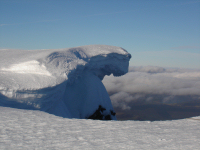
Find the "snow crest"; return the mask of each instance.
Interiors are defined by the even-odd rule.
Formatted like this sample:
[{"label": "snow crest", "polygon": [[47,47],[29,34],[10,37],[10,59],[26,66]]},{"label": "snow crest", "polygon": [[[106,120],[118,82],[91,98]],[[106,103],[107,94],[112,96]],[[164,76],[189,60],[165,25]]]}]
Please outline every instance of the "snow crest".
[{"label": "snow crest", "polygon": [[89,46],[83,46],[74,48],[53,50],[31,50],[27,51],[21,50],[14,50],[0,51],[0,106],[4,106],[27,109],[37,109],[51,113],[59,116],[71,118],[87,118],[101,106],[106,109],[101,114],[107,115],[111,115],[111,119],[116,119],[116,117],[110,114],[110,112],[114,111],[107,92],[101,81],[105,75],[113,74],[115,76],[120,76],[128,72],[129,61],[131,56],[127,51],[119,47],[103,45],[91,45]]}]

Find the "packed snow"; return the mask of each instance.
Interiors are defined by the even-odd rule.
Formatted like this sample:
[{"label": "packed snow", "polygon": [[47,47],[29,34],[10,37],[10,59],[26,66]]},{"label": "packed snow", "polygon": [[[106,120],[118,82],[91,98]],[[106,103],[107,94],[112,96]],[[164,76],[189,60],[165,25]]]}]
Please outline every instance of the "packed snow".
[{"label": "packed snow", "polygon": [[48,149],[86,149],[88,150],[117,149],[152,150],[199,150],[200,144],[200,117],[196,117],[182,120],[164,121],[157,121],[153,122],[147,121],[104,121],[80,119],[72,119],[64,118],[49,114],[41,111],[31,110],[17,109],[5,107],[0,107],[0,149],[37,149],[41,150]]},{"label": "packed snow", "polygon": [[110,112],[114,112],[109,96],[104,86],[101,81],[105,75],[113,74],[115,76],[119,76],[128,72],[129,61],[131,56],[127,51],[119,47],[103,45],[89,45],[91,46],[86,46],[64,49],[42,50],[0,50],[0,106],[4,106],[27,109],[35,109],[40,110],[60,116],[70,118],[89,118],[99,107],[103,108],[101,113],[105,116],[109,114],[114,121],[117,118]]}]

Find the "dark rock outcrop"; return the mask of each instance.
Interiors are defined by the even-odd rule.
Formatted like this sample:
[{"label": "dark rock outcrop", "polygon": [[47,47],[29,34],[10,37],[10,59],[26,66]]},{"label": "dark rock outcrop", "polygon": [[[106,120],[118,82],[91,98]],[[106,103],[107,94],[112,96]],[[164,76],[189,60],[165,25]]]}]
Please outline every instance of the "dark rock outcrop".
[{"label": "dark rock outcrop", "polygon": [[117,114],[112,110],[110,110],[110,114],[107,114],[103,113],[106,109],[100,105],[99,105],[98,109],[90,116],[86,118],[88,119],[101,120],[112,120],[112,117],[110,116],[114,116]]}]

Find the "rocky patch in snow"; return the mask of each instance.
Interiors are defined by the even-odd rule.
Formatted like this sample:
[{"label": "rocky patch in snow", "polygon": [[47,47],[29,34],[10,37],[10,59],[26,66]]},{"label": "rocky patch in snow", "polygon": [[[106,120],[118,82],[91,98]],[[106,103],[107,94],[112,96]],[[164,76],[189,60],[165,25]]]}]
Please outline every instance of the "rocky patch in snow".
[{"label": "rocky patch in snow", "polygon": [[110,110],[110,113],[106,113],[106,115],[104,112],[106,109],[100,105],[99,104],[99,108],[90,116],[86,118],[88,119],[101,120],[112,120],[112,117],[110,116],[114,116],[115,118],[116,113],[112,110]]}]

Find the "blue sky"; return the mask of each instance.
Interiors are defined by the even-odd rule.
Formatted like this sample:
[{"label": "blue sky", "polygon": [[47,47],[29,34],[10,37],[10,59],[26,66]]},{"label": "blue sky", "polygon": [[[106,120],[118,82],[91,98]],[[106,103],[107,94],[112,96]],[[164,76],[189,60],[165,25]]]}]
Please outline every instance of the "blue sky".
[{"label": "blue sky", "polygon": [[101,44],[118,46],[122,47],[132,54],[131,65],[142,66],[150,65],[166,67],[200,68],[200,0],[151,0],[142,0],[140,1],[134,0],[51,0],[0,0],[0,49],[53,49],[74,47],[78,46],[96,44]]}]

